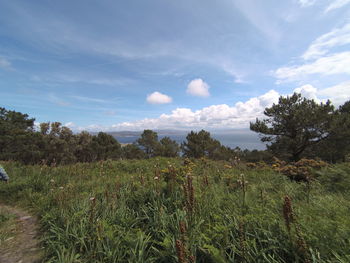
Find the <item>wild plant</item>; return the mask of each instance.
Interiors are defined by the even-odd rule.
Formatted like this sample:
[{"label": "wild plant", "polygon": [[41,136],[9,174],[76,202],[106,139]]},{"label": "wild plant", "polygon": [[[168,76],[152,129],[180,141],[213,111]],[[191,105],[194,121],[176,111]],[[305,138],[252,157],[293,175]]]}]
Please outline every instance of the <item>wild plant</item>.
[{"label": "wild plant", "polygon": [[283,210],[283,215],[286,226],[291,240],[293,243],[293,239],[291,229],[292,225],[294,226],[296,237],[296,241],[295,241],[297,249],[298,254],[302,256],[303,260],[307,263],[310,262],[308,247],[303,236],[300,225],[297,220],[293,210],[291,198],[287,195],[286,195],[284,199]]},{"label": "wild plant", "polygon": [[237,182],[242,192],[242,209],[245,209],[246,205],[246,195],[248,187],[248,182],[245,178],[245,176],[246,175],[242,174],[240,175],[240,179],[237,180]]},{"label": "wild plant", "polygon": [[243,219],[239,222],[239,239],[240,249],[241,255],[240,253],[241,258],[241,262],[246,262],[246,251],[247,249],[246,244],[246,240],[245,227]]},{"label": "wild plant", "polygon": [[185,208],[188,214],[190,219],[194,216],[193,215],[195,208],[195,198],[193,182],[193,178],[191,174],[187,174],[186,179],[186,180],[183,185],[184,196],[185,200]]}]

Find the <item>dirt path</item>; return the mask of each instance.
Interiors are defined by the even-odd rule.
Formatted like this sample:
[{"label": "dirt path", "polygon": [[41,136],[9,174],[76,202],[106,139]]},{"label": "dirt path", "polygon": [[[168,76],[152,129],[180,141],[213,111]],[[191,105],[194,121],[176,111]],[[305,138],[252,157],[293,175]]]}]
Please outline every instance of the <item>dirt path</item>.
[{"label": "dirt path", "polygon": [[38,231],[37,218],[28,214],[27,212],[19,208],[2,205],[0,203],[0,208],[5,211],[16,216],[16,228],[14,237],[6,240],[1,244],[0,249],[0,263],[36,263],[40,262],[43,254],[43,250],[41,249],[38,237]]}]

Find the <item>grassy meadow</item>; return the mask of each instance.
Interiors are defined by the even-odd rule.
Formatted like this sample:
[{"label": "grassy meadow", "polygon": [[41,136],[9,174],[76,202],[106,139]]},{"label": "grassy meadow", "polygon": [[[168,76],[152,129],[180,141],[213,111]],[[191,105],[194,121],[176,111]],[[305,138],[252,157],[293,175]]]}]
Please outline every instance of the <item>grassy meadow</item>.
[{"label": "grassy meadow", "polygon": [[[204,160],[186,161],[182,159],[155,158],[146,160],[108,161],[51,167],[43,165],[27,166],[12,162],[2,162],[11,179],[9,184],[0,183],[0,199],[2,203],[26,207],[39,217],[46,255],[44,262],[72,263],[77,262],[162,262],[166,263],[217,262],[350,262],[350,164],[346,163],[325,167],[312,173],[314,178],[311,183],[295,182],[269,167],[249,168],[243,165],[232,166],[225,162]],[[0,223],[5,224],[11,218],[0,213]],[[5,235],[5,230],[0,227],[0,238]]]}]

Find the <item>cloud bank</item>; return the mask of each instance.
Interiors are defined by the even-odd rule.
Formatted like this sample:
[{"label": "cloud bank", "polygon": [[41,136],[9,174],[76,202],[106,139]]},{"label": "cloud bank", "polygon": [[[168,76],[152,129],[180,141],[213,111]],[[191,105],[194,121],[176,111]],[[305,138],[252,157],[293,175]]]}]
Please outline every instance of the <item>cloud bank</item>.
[{"label": "cloud bank", "polygon": [[[265,118],[263,112],[266,107],[271,107],[273,103],[278,103],[278,100],[281,95],[285,96],[291,94],[280,94],[273,89],[260,96],[251,98],[244,102],[239,102],[231,106],[226,104],[212,105],[198,110],[194,110],[187,108],[176,108],[169,114],[162,114],[157,118],[147,118],[131,122],[124,122],[105,127],[97,125],[91,125],[87,127],[76,127],[70,123],[70,127],[76,130],[103,131],[119,131],[124,130],[139,131],[145,129],[159,129],[196,130],[205,129],[214,130],[248,128],[250,122],[258,118]],[[326,102],[329,98],[336,107],[342,104],[346,101],[350,99],[350,80],[337,85],[323,89],[318,89],[309,84],[297,88],[292,92],[296,92],[309,99],[313,99],[317,102]]]}]

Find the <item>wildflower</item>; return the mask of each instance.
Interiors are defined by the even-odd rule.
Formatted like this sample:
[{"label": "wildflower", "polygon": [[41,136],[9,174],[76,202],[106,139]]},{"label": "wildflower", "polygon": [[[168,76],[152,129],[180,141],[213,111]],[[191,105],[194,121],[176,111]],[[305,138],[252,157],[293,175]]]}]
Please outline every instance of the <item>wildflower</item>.
[{"label": "wildflower", "polygon": [[50,181],[51,183],[55,183],[54,179],[51,179]]},{"label": "wildflower", "polygon": [[155,175],[154,180],[159,180],[159,178],[160,177],[156,176]]},{"label": "wildflower", "polygon": [[59,189],[62,190],[65,188],[62,186],[60,186]]}]

